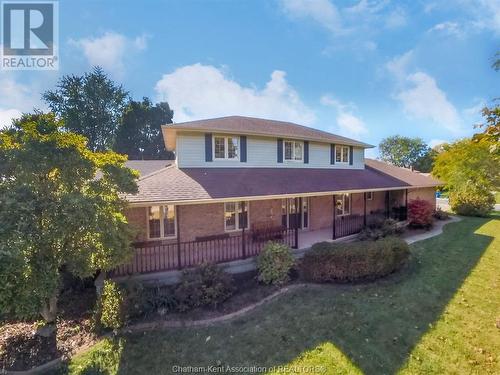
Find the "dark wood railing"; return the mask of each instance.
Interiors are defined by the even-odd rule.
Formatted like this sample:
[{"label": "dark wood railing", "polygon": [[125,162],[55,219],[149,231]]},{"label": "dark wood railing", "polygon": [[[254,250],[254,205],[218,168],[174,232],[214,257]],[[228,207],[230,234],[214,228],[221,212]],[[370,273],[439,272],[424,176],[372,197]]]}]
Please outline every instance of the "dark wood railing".
[{"label": "dark wood railing", "polygon": [[334,233],[334,238],[338,238],[347,236],[358,233],[361,231],[364,226],[365,221],[364,216],[360,215],[349,215],[347,216],[338,216],[335,218]]},{"label": "dark wood railing", "polygon": [[235,235],[224,237],[177,243],[152,243],[144,242],[135,244],[135,252],[132,260],[128,263],[120,266],[110,273],[114,277],[140,273],[148,273],[166,271],[196,266],[205,262],[220,263],[252,257],[258,255],[269,241],[274,241],[286,244],[293,248],[297,248],[295,229],[280,229],[278,230],[255,233],[246,231]]}]

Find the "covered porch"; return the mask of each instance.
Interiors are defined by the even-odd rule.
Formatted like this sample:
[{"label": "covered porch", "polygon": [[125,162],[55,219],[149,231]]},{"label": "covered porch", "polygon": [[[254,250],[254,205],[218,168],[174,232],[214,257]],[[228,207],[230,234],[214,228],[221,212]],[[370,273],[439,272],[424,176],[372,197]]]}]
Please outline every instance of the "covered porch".
[{"label": "covered porch", "polygon": [[[333,240],[359,233],[372,219],[393,217],[398,220],[406,220],[407,190],[395,190],[315,196],[304,196],[241,202],[240,210],[247,212],[244,217],[235,217],[242,229],[227,231],[227,207],[225,203],[215,204],[175,206],[175,219],[171,224],[175,239],[153,240],[143,237],[134,244],[134,255],[130,262],[119,267],[110,274],[114,277],[169,271],[192,267],[205,262],[222,263],[254,257],[260,253],[269,240],[283,243],[294,249],[307,249],[317,242]],[[139,210],[137,217],[146,218],[147,212]],[[207,220],[209,225],[203,225]]]}]

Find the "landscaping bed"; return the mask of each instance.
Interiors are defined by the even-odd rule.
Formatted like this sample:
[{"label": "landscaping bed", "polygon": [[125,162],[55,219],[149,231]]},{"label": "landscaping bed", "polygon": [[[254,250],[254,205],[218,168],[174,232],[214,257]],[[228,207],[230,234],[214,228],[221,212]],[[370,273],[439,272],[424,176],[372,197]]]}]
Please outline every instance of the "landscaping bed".
[{"label": "landscaping bed", "polygon": [[57,327],[56,334],[46,337],[37,334],[39,323],[35,321],[4,321],[0,323],[0,370],[23,371],[42,365],[61,356],[66,357],[82,348],[93,344],[98,339],[92,331],[91,323],[92,309],[95,302],[95,291],[89,287],[75,294],[69,293],[63,294],[61,299],[60,316],[57,321]]}]

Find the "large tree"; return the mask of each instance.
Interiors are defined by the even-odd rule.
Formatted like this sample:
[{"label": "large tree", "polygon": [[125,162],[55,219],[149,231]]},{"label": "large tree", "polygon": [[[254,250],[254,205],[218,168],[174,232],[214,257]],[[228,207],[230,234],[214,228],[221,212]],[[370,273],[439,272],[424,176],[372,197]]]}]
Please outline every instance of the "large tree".
[{"label": "large tree", "polygon": [[425,156],[429,152],[429,148],[423,140],[419,138],[412,138],[396,135],[384,139],[379,143],[380,158],[384,161],[400,167],[411,168],[416,166],[418,160]]},{"label": "large tree", "polygon": [[88,139],[88,147],[94,151],[102,151],[111,149],[120,123],[120,119],[127,102],[128,94],[121,86],[109,79],[100,67],[95,67],[92,71],[81,76],[67,75],[62,77],[58,83],[56,90],[45,92],[42,97],[53,111],[64,121],[64,125],[67,130],[83,135]]},{"label": "large tree", "polygon": [[126,108],[123,114],[121,124],[118,130],[115,144],[113,148],[116,152],[128,155],[129,159],[142,159],[146,160],[163,159],[173,159],[173,153],[166,151],[160,125],[172,123],[173,113],[167,102],[162,102],[155,105],[146,97],[141,101],[131,101]]},{"label": "large tree", "polygon": [[39,314],[48,322],[53,322],[56,316],[62,268],[79,277],[88,277],[100,270],[106,271],[127,260],[131,253],[131,235],[123,210],[126,203],[121,194],[137,192],[136,173],[124,166],[127,157],[111,152],[98,153],[88,150],[84,136],[62,130],[64,124],[52,114],[37,113],[24,116],[9,129],[0,132],[0,315],[13,316],[21,318],[33,317]]}]

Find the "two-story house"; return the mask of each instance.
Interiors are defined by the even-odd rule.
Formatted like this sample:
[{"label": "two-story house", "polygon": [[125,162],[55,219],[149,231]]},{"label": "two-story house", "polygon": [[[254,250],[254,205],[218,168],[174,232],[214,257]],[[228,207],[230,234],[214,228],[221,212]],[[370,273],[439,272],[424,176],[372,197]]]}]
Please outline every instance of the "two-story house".
[{"label": "two-story house", "polygon": [[132,262],[116,271],[116,275],[164,271],[192,266],[205,261],[224,262],[256,256],[268,240],[282,241],[294,248],[306,248],[317,242],[355,234],[374,216],[386,216],[405,221],[407,201],[418,197],[435,203],[435,188],[439,182],[425,175],[365,158],[365,150],[373,146],[362,142],[292,123],[239,116],[221,118],[166,125],[162,128],[166,149],[175,151],[176,161],[130,161],[129,166],[140,171],[139,194],[127,196],[130,206],[127,213],[129,221],[137,230],[136,255]]}]

